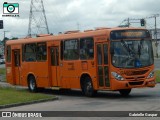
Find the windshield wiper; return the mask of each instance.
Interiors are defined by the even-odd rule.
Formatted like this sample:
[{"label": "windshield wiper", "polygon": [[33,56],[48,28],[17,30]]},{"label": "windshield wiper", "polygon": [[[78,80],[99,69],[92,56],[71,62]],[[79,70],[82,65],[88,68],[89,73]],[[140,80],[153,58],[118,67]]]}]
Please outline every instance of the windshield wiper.
[{"label": "windshield wiper", "polygon": [[130,54],[131,52],[134,56],[135,54],[129,47],[127,43],[126,45],[126,42],[122,39],[121,38],[121,42],[123,46],[129,53]]},{"label": "windshield wiper", "polygon": [[[132,58],[134,59],[134,63],[135,67],[141,67],[142,65],[139,59],[136,58],[136,53],[132,50],[131,50],[126,42],[122,39],[121,42],[123,46],[127,51],[128,49],[129,54],[129,58]],[[141,53],[142,43],[143,41],[140,43],[140,48],[138,45],[138,51],[140,55]],[[131,54],[130,55],[130,53],[131,53]],[[130,56],[131,56],[132,57],[130,57]]]}]

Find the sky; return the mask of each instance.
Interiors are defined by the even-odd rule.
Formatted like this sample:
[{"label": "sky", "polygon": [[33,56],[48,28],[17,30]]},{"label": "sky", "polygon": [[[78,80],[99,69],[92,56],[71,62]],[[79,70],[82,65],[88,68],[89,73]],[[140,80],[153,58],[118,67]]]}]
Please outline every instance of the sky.
[{"label": "sky", "polygon": [[[45,11],[45,12],[50,33],[57,34],[60,32],[64,32],[70,30],[76,30],[78,29],[82,31],[85,30],[90,29],[94,29],[98,27],[115,27],[121,24],[127,24],[123,20],[127,18],[131,18],[131,19],[135,18],[137,19],[149,17],[154,15],[155,14],[160,14],[160,0],[43,0]],[[5,33],[5,36],[9,38],[16,37],[21,38],[27,36],[28,32],[29,17],[31,0],[0,0],[0,20],[4,20],[4,29],[0,29],[0,40],[2,40],[4,35],[4,31],[9,31]],[[2,16],[3,14],[3,4],[4,2],[13,3],[19,3],[19,17],[8,17]],[[148,18],[147,21],[147,28],[154,28],[154,18]],[[131,23],[131,27],[132,26],[140,27],[140,23]],[[157,17],[157,27],[160,27],[160,17]],[[134,20],[131,22],[140,22],[138,21]],[[36,17],[39,19],[42,19],[40,18]]]}]

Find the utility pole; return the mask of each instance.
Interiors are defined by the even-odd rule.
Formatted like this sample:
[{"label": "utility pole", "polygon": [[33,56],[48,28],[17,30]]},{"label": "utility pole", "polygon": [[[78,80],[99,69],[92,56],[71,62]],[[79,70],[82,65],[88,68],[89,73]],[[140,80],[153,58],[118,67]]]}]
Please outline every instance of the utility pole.
[{"label": "utility pole", "polygon": [[6,32],[10,32],[8,31],[3,31],[4,33],[4,40],[5,38]]},{"label": "utility pole", "polygon": [[156,14],[154,18],[155,18],[155,38],[156,44],[155,42],[156,50],[156,56],[158,59],[158,48],[157,35],[157,25]]},{"label": "utility pole", "polygon": [[6,38],[5,40],[6,36],[6,32],[10,32],[8,31],[3,31],[4,33],[4,39],[3,40],[4,48],[5,50],[6,42]]},{"label": "utility pole", "polygon": [[155,14],[153,15],[145,18],[154,18],[155,25],[154,36],[155,43],[156,51],[156,56],[158,59],[159,54],[158,56],[158,46],[157,33],[157,17],[159,17],[160,15],[159,14]]},{"label": "utility pole", "polygon": [[128,27],[130,27],[130,19],[128,17]]},{"label": "utility pole", "polygon": [[44,5],[43,4],[43,0],[31,0],[30,11],[29,19],[28,34],[29,37],[34,36],[36,36],[38,34],[49,34],[48,24],[47,23],[47,19],[45,13]]}]

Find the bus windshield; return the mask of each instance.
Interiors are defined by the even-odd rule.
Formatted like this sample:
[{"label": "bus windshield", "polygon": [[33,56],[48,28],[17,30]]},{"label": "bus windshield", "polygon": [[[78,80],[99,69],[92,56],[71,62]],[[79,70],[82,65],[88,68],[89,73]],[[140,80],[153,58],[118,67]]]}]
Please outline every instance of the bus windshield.
[{"label": "bus windshield", "polygon": [[153,58],[152,44],[151,40],[143,40],[145,39],[137,40],[124,40],[122,39],[117,41],[113,41],[111,42],[112,58],[112,63],[115,67],[122,68],[138,68],[152,65],[154,61]]}]

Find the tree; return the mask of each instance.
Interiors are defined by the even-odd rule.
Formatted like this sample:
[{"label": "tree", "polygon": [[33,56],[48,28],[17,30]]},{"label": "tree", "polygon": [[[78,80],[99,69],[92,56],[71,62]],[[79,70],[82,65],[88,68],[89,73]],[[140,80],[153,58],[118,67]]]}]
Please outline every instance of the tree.
[{"label": "tree", "polygon": [[2,42],[3,45],[5,46],[6,41],[10,39],[9,38],[5,37]]},{"label": "tree", "polygon": [[17,40],[18,38],[19,37],[14,37],[10,40]]}]

